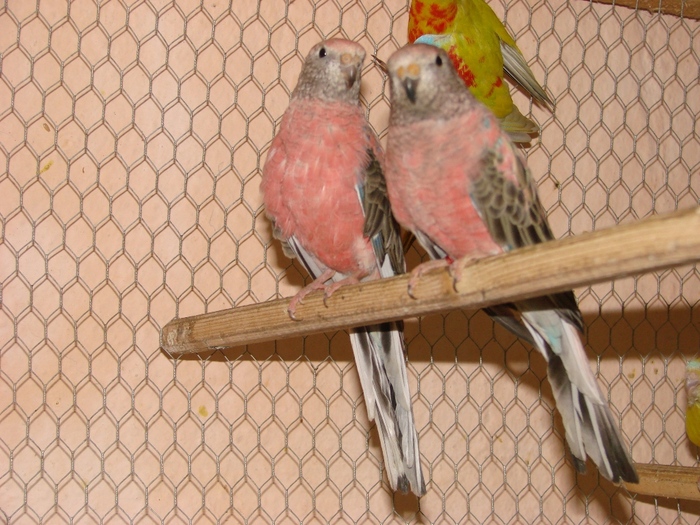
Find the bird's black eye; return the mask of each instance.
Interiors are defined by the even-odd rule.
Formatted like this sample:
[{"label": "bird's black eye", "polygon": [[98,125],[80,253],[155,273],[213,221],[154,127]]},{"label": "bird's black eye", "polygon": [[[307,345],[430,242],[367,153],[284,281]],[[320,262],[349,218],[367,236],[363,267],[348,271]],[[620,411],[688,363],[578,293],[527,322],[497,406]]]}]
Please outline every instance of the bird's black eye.
[{"label": "bird's black eye", "polygon": [[322,47],[319,52],[319,56],[320,58],[324,58],[327,54],[325,47]]},{"label": "bird's black eye", "polygon": [[436,58],[435,62],[437,66],[442,66],[443,62],[441,57],[439,54]]}]

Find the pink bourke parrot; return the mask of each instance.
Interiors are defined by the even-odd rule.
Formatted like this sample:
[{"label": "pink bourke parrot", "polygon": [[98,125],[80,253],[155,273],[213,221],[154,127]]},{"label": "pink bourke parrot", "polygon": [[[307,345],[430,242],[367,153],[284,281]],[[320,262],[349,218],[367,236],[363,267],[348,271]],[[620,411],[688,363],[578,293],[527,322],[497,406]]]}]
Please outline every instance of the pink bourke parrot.
[{"label": "pink bourke parrot", "polygon": [[[407,46],[394,53],[388,62],[391,94],[391,109],[386,152],[385,175],[391,205],[396,219],[414,234],[433,259],[451,261],[463,258],[479,258],[554,239],[538,196],[535,185],[524,159],[500,126],[495,116],[473,97],[455,71],[447,53],[433,46],[418,44]],[[612,414],[591,370],[582,343],[583,322],[573,292],[565,292],[498,306],[488,311],[494,318],[535,346],[547,361],[549,378],[577,470],[584,473],[587,454],[605,477],[613,481],[638,482],[638,477]]]},{"label": "pink bourke parrot", "polygon": [[[265,162],[261,185],[266,213],[273,223],[275,237],[281,240],[286,255],[298,258],[315,280],[297,294],[290,304],[290,316],[306,294],[323,288],[327,297],[343,284],[394,275],[406,271],[397,223],[392,218],[382,171],[383,154],[376,136],[369,126],[359,102],[361,69],[366,53],[360,45],[346,40],[333,39],[319,43],[311,49],[302,68],[299,79]],[[350,330],[351,342],[370,420],[376,421],[388,476],[392,489],[424,495],[425,489],[405,363],[405,350],[402,323],[392,322]]]}]

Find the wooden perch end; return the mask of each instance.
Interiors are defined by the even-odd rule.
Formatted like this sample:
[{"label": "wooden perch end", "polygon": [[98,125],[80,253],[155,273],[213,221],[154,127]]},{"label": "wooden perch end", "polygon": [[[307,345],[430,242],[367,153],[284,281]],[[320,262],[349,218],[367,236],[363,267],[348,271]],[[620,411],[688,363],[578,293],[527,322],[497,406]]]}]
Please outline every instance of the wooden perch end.
[{"label": "wooden perch end", "polygon": [[657,0],[594,0],[595,2],[627,7],[633,9],[639,9],[653,12],[654,13],[658,12],[695,19],[700,19],[700,0],[663,0],[660,2]]},{"label": "wooden perch end", "polygon": [[632,223],[524,248],[505,254],[473,261],[461,262],[461,280],[454,285],[447,270],[432,271],[421,277],[415,289],[416,300],[407,295],[408,275],[344,287],[337,291],[324,306],[322,292],[310,294],[297,309],[298,322],[291,320],[287,314],[288,298],[180,319],[174,319],[163,328],[161,336],[162,348],[173,355],[193,353],[388,321],[465,308],[475,309],[574,288],[671,267],[700,260],[700,208],[693,208]]},{"label": "wooden perch end", "polygon": [[640,484],[624,483],[624,487],[631,493],[667,498],[700,501],[700,468],[646,464],[636,463],[635,467],[640,478]]}]

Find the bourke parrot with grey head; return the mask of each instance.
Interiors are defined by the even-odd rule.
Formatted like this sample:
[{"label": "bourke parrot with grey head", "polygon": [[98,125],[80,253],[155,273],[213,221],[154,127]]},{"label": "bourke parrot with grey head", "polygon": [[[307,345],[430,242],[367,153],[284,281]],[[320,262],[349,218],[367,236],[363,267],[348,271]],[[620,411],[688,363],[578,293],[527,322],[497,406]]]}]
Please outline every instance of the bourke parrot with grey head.
[{"label": "bourke parrot with grey head", "polygon": [[[395,217],[406,229],[412,231],[434,261],[425,264],[434,266],[465,258],[479,258],[554,239],[523,156],[500,127],[495,115],[473,97],[455,71],[447,54],[437,47],[418,44],[406,46],[394,53],[387,63],[391,90],[391,109],[386,151],[385,174],[389,197]],[[584,473],[586,457],[590,456],[604,477],[613,481],[638,482],[638,477],[612,414],[592,372],[582,344],[583,320],[573,292],[564,292],[489,308],[488,313],[512,331],[534,345],[547,361],[549,379],[577,470]],[[414,282],[423,270],[420,265],[414,272]]]},{"label": "bourke parrot with grey head", "polygon": [[[275,237],[281,240],[286,255],[298,259],[315,280],[291,299],[289,313],[294,318],[297,306],[309,292],[322,289],[327,298],[342,285],[404,273],[405,265],[398,226],[392,217],[382,171],[383,151],[360,106],[360,81],[365,52],[360,45],[346,40],[332,39],[318,44],[311,49],[302,67],[298,82],[269,151],[263,170],[261,187],[267,216],[272,220]],[[391,489],[423,495],[425,491],[406,369],[403,323],[391,322],[349,330],[351,342],[370,420],[376,422]]]}]

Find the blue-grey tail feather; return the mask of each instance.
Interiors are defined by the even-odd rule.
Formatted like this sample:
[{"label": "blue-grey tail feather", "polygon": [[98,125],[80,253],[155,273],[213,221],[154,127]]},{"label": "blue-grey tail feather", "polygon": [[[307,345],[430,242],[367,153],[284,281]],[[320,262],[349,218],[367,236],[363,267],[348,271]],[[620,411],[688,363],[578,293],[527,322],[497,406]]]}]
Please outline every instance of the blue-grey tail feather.
[{"label": "blue-grey tail feather", "polygon": [[578,325],[570,320],[570,316],[562,316],[558,310],[531,310],[522,304],[521,318],[533,337],[536,347],[548,361],[548,376],[565,429],[566,439],[578,471],[585,471],[586,456],[590,457],[604,477],[614,482],[625,481],[637,484],[638,477],[614,418],[587,361]]},{"label": "blue-grey tail feather", "polygon": [[[607,478],[616,483],[622,480],[631,483],[638,483],[639,479],[635,469],[621,438],[615,421],[607,405],[594,403],[572,385],[563,363],[559,357],[549,350],[548,369],[548,377],[558,401],[557,405],[564,419],[576,417],[574,406],[580,407],[580,416],[585,450],[592,458],[604,454],[610,467],[610,471],[600,468],[601,473]],[[585,456],[577,457],[571,452],[577,472],[586,473]],[[594,437],[596,433],[593,426],[598,425],[599,430],[601,450],[597,451],[598,445]],[[596,463],[603,462],[599,458]]]},{"label": "blue-grey tail feather", "polygon": [[414,421],[407,379],[402,332],[400,324],[394,323],[385,323],[378,325],[351,329],[351,341],[367,407],[367,412],[376,422],[389,481],[393,489],[405,492],[411,491],[418,496],[425,494],[426,490],[421,467],[417,433]]}]

